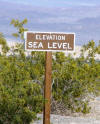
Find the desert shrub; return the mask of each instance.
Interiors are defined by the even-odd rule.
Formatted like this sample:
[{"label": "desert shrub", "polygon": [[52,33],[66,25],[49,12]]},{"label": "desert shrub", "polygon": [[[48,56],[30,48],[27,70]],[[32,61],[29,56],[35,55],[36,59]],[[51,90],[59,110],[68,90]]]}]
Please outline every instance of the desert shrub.
[{"label": "desert shrub", "polygon": [[[13,55],[5,56],[7,55],[2,53],[0,57],[0,123],[3,124],[30,124],[30,122],[36,118],[37,113],[41,112],[43,107],[43,97],[41,89],[41,82],[42,78],[41,77],[41,73],[44,73],[41,71],[42,67],[42,63],[40,68],[40,64],[38,61],[38,64],[34,62],[32,57],[26,57],[25,54],[21,54],[24,53],[19,51],[21,51],[20,49],[16,47],[15,51],[13,51],[14,53]],[[37,81],[38,79],[40,82],[39,84]],[[16,50],[17,48],[17,53],[16,55]],[[37,78],[38,77],[40,78]]]},{"label": "desert shrub", "polygon": [[[99,54],[100,46],[100,45],[96,46],[94,41],[92,41],[83,47],[82,52],[79,58],[75,59],[70,56],[70,54],[67,58],[64,53],[57,53],[56,51],[55,56],[53,62],[53,78],[52,95],[53,95],[52,98],[57,101],[62,102],[66,105],[66,109],[70,109],[74,112],[79,112],[88,113],[90,109],[88,103],[91,95],[92,97],[99,94],[100,94],[100,61],[97,62],[95,59],[95,55],[98,54]],[[88,53],[86,57],[84,55],[88,50]]]},{"label": "desert shrub", "polygon": [[4,34],[0,33],[0,43],[3,54],[6,54],[9,50],[9,48],[6,42],[6,40],[3,35]]}]

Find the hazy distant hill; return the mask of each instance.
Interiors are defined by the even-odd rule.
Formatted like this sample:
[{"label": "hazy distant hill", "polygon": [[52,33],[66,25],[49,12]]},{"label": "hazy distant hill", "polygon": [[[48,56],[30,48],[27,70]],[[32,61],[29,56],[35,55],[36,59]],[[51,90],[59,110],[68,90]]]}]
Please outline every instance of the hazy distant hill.
[{"label": "hazy distant hill", "polygon": [[26,26],[29,30],[44,31],[49,31],[68,32],[75,32],[76,34],[76,43],[77,45],[81,45],[85,43],[89,40],[93,39],[97,41],[100,40],[100,7],[98,6],[86,7],[88,6],[77,7],[71,8],[73,7],[57,8],[48,8],[36,7],[29,5],[23,5],[12,3],[6,2],[2,2],[1,0],[0,5],[0,32],[3,32],[5,35],[7,39],[12,39],[14,38],[10,35],[14,32],[15,32],[15,29],[10,25],[11,19],[18,19],[23,20],[21,19],[27,18],[28,19],[28,23]]}]

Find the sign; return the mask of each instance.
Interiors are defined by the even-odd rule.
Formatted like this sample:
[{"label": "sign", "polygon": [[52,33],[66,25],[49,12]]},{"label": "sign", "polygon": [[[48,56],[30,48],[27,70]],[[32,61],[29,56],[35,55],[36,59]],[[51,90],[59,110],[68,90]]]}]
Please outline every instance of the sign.
[{"label": "sign", "polygon": [[44,92],[44,97],[46,101],[47,99],[47,101],[44,105],[44,109],[43,124],[50,124],[50,119],[51,103],[51,91],[52,75],[52,52],[48,52],[51,51],[73,51],[75,48],[75,34],[73,33],[61,33],[51,32],[53,33],[49,32],[33,32],[27,31],[29,32],[25,32],[25,50],[32,51],[49,51],[47,52],[46,53],[46,60],[45,75]]},{"label": "sign", "polygon": [[53,32],[33,32],[27,31],[29,32],[25,32],[25,49],[29,51],[67,51],[65,50],[69,51],[73,51],[75,46],[74,43],[75,45],[75,34],[73,33],[63,33],[57,32],[59,33]]}]

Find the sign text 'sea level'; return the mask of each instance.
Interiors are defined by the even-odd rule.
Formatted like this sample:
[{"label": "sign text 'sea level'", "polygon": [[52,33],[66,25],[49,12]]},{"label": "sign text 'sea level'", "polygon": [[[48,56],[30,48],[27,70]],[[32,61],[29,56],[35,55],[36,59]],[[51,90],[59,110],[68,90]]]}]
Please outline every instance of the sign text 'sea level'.
[{"label": "sign text 'sea level'", "polygon": [[49,32],[51,33],[47,32],[48,33],[40,32],[42,33],[38,32],[25,32],[25,48],[26,50],[35,51],[67,51],[65,50],[69,51],[73,51],[75,46],[75,34],[73,33],[57,33],[51,32],[53,33]]}]

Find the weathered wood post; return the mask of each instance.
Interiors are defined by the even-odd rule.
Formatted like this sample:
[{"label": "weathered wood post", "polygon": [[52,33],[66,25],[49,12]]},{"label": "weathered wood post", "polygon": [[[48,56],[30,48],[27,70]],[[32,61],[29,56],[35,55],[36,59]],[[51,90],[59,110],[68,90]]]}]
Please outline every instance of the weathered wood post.
[{"label": "weathered wood post", "polygon": [[50,118],[51,104],[51,89],[52,75],[52,52],[46,52],[46,62],[45,73],[45,77],[44,92],[44,97],[46,101],[44,105],[44,113],[43,120],[43,124],[50,124]]}]

